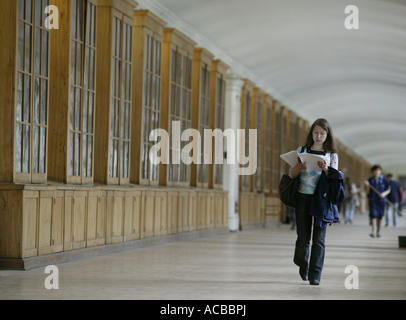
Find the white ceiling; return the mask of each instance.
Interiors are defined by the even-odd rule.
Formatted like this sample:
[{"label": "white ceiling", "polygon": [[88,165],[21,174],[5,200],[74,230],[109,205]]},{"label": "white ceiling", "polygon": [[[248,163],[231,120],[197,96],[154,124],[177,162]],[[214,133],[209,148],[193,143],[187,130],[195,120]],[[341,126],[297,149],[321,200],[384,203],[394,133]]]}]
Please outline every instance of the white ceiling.
[{"label": "white ceiling", "polygon": [[[406,175],[406,0],[203,0],[137,0],[141,8],[150,10],[168,23],[168,27],[177,28],[232,67],[233,71],[244,78],[248,78],[261,88],[275,97],[310,123],[321,116],[327,118],[332,125],[336,137],[369,162],[381,164],[386,172]],[[360,17],[360,30],[348,30],[343,26],[347,15],[344,11],[349,4],[358,6]]]}]

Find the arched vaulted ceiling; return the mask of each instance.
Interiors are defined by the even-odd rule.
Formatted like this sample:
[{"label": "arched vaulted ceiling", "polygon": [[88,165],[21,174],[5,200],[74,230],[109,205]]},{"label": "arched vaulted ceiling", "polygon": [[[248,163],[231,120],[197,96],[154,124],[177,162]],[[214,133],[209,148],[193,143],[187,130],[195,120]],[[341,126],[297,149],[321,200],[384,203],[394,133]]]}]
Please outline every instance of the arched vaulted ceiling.
[{"label": "arched vaulted ceiling", "polygon": [[[386,172],[391,171],[396,174],[406,174],[406,0],[241,0],[139,0],[140,7],[150,10],[167,22],[169,27],[177,28],[232,67],[234,73],[251,80],[310,123],[321,116],[327,118],[332,125],[337,138],[368,162],[381,164]],[[343,24],[347,16],[344,8],[349,5],[356,5],[359,10],[359,30],[347,30]]]}]

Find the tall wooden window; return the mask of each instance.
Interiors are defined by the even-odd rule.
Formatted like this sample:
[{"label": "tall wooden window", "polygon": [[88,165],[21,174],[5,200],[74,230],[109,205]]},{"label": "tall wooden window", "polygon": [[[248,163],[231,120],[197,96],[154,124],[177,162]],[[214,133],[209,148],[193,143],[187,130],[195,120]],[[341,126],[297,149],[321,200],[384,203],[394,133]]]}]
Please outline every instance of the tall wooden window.
[{"label": "tall wooden window", "polygon": [[[178,129],[181,133],[185,130],[192,128],[192,84],[193,66],[192,62],[194,47],[196,43],[180,32],[172,28],[166,28],[163,33],[162,50],[162,119],[161,124],[163,129],[167,130],[171,134],[173,130]],[[171,186],[189,186],[191,182],[191,165],[185,164],[181,159],[181,150],[191,141],[175,141],[171,138],[169,148],[169,165],[159,167],[160,184]]]},{"label": "tall wooden window", "polygon": [[297,116],[291,111],[290,110],[288,115],[289,125],[289,129],[290,127],[289,134],[289,141],[287,141],[288,145],[287,147],[287,151],[289,151],[294,150],[298,148],[298,138],[297,140],[298,135],[298,131]]},{"label": "tall wooden window", "polygon": [[[212,114],[214,117],[214,124],[212,125],[212,129],[220,129],[223,133],[225,129],[225,101],[226,77],[226,73],[228,66],[223,63],[219,60],[214,60],[212,67],[212,84],[214,96],[213,95],[211,103],[214,107]],[[219,157],[219,159],[213,158],[213,187],[221,189],[223,184],[223,164],[215,164],[215,160],[224,160],[224,152]],[[214,157],[218,156],[217,155],[214,151]],[[209,169],[209,175],[211,174]],[[209,180],[210,182],[210,175]]]},{"label": "tall wooden window", "polygon": [[[249,130],[252,129],[252,114],[253,92],[253,83],[246,79],[245,85],[243,86],[242,105],[242,110],[241,126],[245,131],[245,143],[244,148],[245,154],[241,155],[247,157],[249,154]],[[251,191],[251,184],[252,176],[245,175],[241,177],[242,191]]]},{"label": "tall wooden window", "polygon": [[112,76],[112,92],[110,114],[110,123],[109,146],[108,156],[109,160],[108,176],[113,183],[125,183],[129,181],[130,124],[131,102],[131,78],[132,56],[132,25],[123,21],[118,16],[113,16],[113,39]]},{"label": "tall wooden window", "polygon": [[271,188],[271,178],[272,174],[271,170],[272,152],[272,114],[271,99],[268,95],[265,99],[265,107],[264,130],[264,136],[263,134],[264,140],[264,161],[263,165],[264,177],[264,189],[263,187],[265,193],[269,193]]},{"label": "tall wooden window", "polygon": [[15,177],[18,182],[38,183],[45,182],[47,178],[47,157],[48,121],[49,55],[49,32],[45,27],[45,7],[49,5],[49,0],[18,0],[18,19],[17,74],[16,121],[15,154]]},{"label": "tall wooden window", "polygon": [[200,85],[199,118],[198,129],[202,138],[201,153],[201,164],[198,165],[197,176],[197,180],[198,186],[207,187],[208,183],[208,165],[205,161],[204,146],[204,130],[210,129],[210,70],[210,66],[204,63],[201,67],[200,74]]},{"label": "tall wooden window", "polygon": [[263,133],[263,97],[262,93],[258,90],[256,96],[255,125],[257,132],[257,170],[254,176],[254,184],[256,191],[262,191],[262,170],[263,165],[262,161],[263,147],[263,143],[262,139]]},{"label": "tall wooden window", "polygon": [[272,147],[273,152],[272,157],[272,193],[277,195],[278,190],[278,186],[280,179],[280,164],[281,144],[281,125],[280,110],[277,101],[274,101],[272,109],[273,119],[273,126],[272,135],[273,149]]},{"label": "tall wooden window", "polygon": [[[180,50],[172,49],[171,52],[171,65],[170,88],[170,120],[169,124],[170,132],[172,132],[173,126],[173,122],[176,121],[180,123],[180,132],[191,128],[191,102],[192,80],[192,61],[190,56]],[[183,163],[175,164],[172,158],[172,151],[181,153],[181,149],[189,142],[181,142],[180,149],[176,149],[172,141],[171,140],[170,149],[170,162],[168,174],[168,180],[170,183],[181,184],[187,184],[190,180],[190,166]]]},{"label": "tall wooden window", "polygon": [[154,36],[150,34],[146,34],[145,37],[144,77],[143,110],[143,120],[142,124],[143,128],[143,143],[141,153],[141,180],[146,180],[158,183],[158,165],[151,164],[149,157],[149,153],[155,142],[149,141],[149,135],[152,130],[160,128],[161,98],[161,44],[160,39],[154,38]]},{"label": "tall wooden window", "polygon": [[68,173],[68,182],[83,183],[92,182],[93,178],[93,164],[94,132],[96,89],[95,81],[96,77],[96,6],[92,1],[78,0],[71,0],[71,19],[70,88],[69,111]]},{"label": "tall wooden window", "polygon": [[[280,149],[280,154],[282,154],[288,151],[286,147],[287,147],[287,116],[287,112],[285,107],[282,107],[280,116],[281,122]],[[288,168],[286,162],[282,161],[280,161],[280,173],[279,180],[283,174],[287,172]]]},{"label": "tall wooden window", "polygon": [[130,0],[123,0],[119,1],[98,1],[97,12],[97,82],[97,101],[95,131],[95,141],[94,180],[98,182],[115,185],[124,185],[130,183],[130,153],[131,133],[133,65],[133,26],[135,1]]}]

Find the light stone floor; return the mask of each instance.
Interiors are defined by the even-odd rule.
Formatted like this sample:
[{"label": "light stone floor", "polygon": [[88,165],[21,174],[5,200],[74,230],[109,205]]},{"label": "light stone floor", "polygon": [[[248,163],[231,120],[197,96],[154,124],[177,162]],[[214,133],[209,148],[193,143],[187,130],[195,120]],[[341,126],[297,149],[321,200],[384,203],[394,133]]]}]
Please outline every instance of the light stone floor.
[{"label": "light stone floor", "polygon": [[[45,289],[45,280],[49,275],[44,273],[45,267],[35,269],[28,271],[0,271],[0,299],[81,300],[119,300],[266,300],[291,299],[295,300],[318,299],[340,300],[345,299],[387,299],[404,300],[406,296],[406,249],[398,249],[398,235],[406,235],[406,217],[401,217],[396,228],[391,226],[382,228],[382,238],[374,239],[369,237],[370,231],[367,214],[356,216],[353,225],[340,224],[329,227],[327,232],[325,265],[320,286],[312,286],[300,279],[297,268],[292,261],[296,233],[287,225],[212,236],[193,240],[172,242],[64,263],[57,266],[59,270],[59,290],[49,290]],[[359,289],[346,290],[345,281],[348,276],[355,277],[355,273],[345,274],[345,268],[351,264],[359,269]]]}]

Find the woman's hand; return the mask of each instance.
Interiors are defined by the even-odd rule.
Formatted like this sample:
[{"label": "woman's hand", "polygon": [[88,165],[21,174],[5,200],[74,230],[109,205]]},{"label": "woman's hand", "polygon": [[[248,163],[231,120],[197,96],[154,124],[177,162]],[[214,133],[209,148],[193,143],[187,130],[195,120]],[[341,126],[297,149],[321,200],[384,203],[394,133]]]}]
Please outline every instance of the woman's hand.
[{"label": "woman's hand", "polygon": [[318,164],[319,168],[323,170],[321,171],[324,171],[327,176],[328,174],[328,167],[326,161],[319,161]]},{"label": "woman's hand", "polygon": [[307,170],[307,166],[306,163],[302,163],[300,159],[301,158],[298,158],[298,162],[296,166],[292,168],[291,173],[291,177],[293,178],[297,177],[300,173],[301,171],[306,170]]}]

